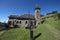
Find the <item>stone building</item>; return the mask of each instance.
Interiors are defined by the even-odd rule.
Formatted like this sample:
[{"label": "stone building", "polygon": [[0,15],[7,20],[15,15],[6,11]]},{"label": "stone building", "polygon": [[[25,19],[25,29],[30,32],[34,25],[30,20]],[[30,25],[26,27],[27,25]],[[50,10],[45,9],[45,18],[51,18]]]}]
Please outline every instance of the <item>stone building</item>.
[{"label": "stone building", "polygon": [[[38,24],[40,24],[40,9],[39,6],[36,6],[36,8],[34,10],[35,10],[35,15],[32,15],[32,14],[24,14],[24,15],[18,16],[18,15],[11,15],[9,17],[8,23],[10,25],[10,27],[13,27],[14,25],[18,25],[18,26],[25,26],[25,27],[29,25],[29,22],[31,25],[36,25],[37,26]],[[30,22],[31,22],[31,23]]]}]

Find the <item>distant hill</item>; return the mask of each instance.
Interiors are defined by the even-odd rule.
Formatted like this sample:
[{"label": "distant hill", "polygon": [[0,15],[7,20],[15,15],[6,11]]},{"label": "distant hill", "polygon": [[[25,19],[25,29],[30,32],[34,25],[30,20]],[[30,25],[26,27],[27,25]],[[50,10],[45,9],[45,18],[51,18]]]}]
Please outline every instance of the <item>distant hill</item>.
[{"label": "distant hill", "polygon": [[41,16],[41,19],[44,19],[53,17],[57,19],[60,19],[60,13],[56,11],[54,11],[50,13],[45,14],[47,15],[45,16]]}]

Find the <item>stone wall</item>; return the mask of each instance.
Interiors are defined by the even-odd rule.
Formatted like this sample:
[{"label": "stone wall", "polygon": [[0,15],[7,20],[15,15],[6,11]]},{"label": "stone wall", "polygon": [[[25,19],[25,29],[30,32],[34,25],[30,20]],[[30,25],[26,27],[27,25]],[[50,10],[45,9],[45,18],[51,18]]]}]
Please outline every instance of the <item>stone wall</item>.
[{"label": "stone wall", "polygon": [[[15,19],[9,19],[8,24],[12,27],[14,27],[14,25],[22,26],[27,27],[29,23],[29,20],[19,20]],[[30,20],[31,21],[32,21],[34,26],[35,23],[34,24],[35,21],[36,20]],[[10,25],[9,23],[10,21]]]}]

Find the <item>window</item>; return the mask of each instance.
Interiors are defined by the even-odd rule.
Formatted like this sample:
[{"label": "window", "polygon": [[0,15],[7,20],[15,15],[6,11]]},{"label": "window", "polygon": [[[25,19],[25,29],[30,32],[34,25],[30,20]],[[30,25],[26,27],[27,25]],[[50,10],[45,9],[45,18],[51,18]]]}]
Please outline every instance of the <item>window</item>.
[{"label": "window", "polygon": [[27,21],[24,23],[27,24]]},{"label": "window", "polygon": [[39,11],[36,12],[39,13]]},{"label": "window", "polygon": [[36,25],[36,21],[34,21],[34,25]]},{"label": "window", "polygon": [[30,22],[31,26],[33,26],[33,22],[32,21]]},{"label": "window", "polygon": [[16,22],[19,23],[19,21]]},{"label": "window", "polygon": [[21,20],[20,23],[21,25]]},{"label": "window", "polygon": [[13,24],[14,26],[14,22],[13,20]]}]

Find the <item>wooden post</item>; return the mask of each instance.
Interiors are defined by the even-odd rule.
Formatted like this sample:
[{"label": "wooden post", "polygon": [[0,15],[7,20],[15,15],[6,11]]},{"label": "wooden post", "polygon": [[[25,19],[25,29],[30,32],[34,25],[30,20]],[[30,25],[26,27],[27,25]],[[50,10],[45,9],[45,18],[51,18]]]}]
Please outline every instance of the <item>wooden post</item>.
[{"label": "wooden post", "polygon": [[33,40],[33,32],[34,31],[30,30],[30,40]]},{"label": "wooden post", "polygon": [[30,40],[33,40],[33,23],[34,22],[30,21]]}]

